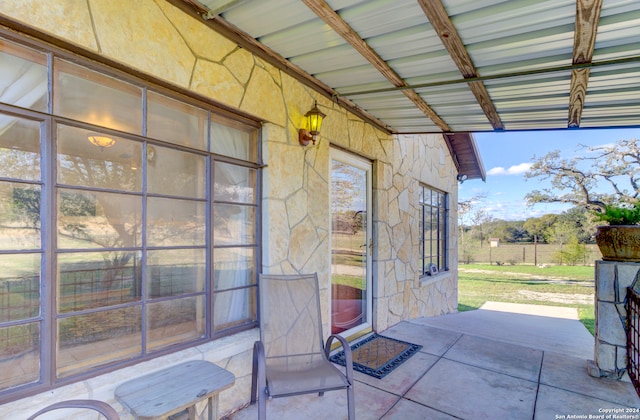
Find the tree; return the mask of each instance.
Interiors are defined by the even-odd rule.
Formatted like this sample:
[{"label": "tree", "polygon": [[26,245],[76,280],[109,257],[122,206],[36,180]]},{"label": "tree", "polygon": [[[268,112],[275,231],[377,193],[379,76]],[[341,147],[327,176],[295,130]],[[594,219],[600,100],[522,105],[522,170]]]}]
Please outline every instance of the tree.
[{"label": "tree", "polygon": [[526,231],[524,230],[522,221],[507,221],[498,219],[485,224],[484,231],[491,232],[491,236],[499,239],[505,242],[520,242],[529,239]]},{"label": "tree", "polygon": [[469,226],[474,224],[475,220],[475,214],[478,209],[478,207],[487,196],[487,192],[482,192],[466,200],[462,200],[458,201],[458,214],[459,226]]},{"label": "tree", "polygon": [[[640,196],[640,146],[637,139],[622,139],[611,145],[596,147],[581,146],[588,153],[569,159],[561,158],[558,150],[549,153],[539,158],[534,157],[534,163],[525,175],[526,179],[534,178],[551,181],[551,187],[540,190],[534,190],[525,196],[529,204],[544,203],[569,203],[590,210],[602,212],[607,204],[621,204],[637,202]],[[598,189],[604,185],[609,187],[609,192],[602,192]]]},{"label": "tree", "polygon": [[482,247],[485,236],[492,234],[492,227],[489,223],[493,221],[493,218],[485,209],[481,208],[475,208],[472,212],[470,216],[471,223],[473,228],[476,232],[476,235],[479,239],[480,247]]},{"label": "tree", "polygon": [[565,247],[554,254],[553,258],[561,264],[565,263],[570,266],[576,266],[580,261],[585,261],[588,253],[587,247],[583,244],[578,242],[578,238],[574,236],[569,239],[569,240]]},{"label": "tree", "polygon": [[537,236],[537,240],[540,242],[547,242],[550,235],[550,230],[555,223],[558,219],[558,215],[552,214],[546,214],[542,216],[537,218],[530,218],[525,221],[523,228],[532,236]]},{"label": "tree", "polygon": [[479,217],[479,213],[482,214],[483,210],[477,206],[486,198],[486,193],[481,193],[466,200],[458,201],[459,236],[458,243],[459,257],[461,262],[468,264],[474,262],[474,256],[477,250],[477,246],[473,243],[471,239],[474,229],[479,228],[482,232],[482,217]]},{"label": "tree", "polygon": [[592,242],[594,233],[599,223],[593,218],[585,208],[581,207],[574,207],[566,211],[565,211],[558,215],[558,223],[564,223],[572,227],[573,232],[580,243],[585,243]]}]

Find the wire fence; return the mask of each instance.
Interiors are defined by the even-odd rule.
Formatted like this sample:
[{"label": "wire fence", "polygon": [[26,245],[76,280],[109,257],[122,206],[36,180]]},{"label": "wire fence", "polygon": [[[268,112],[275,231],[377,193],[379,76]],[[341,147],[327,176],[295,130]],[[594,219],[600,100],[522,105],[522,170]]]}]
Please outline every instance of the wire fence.
[{"label": "wire fence", "polygon": [[544,265],[567,264],[592,266],[594,262],[602,257],[597,245],[593,244],[589,244],[585,245],[585,252],[575,263],[564,260],[560,251],[566,250],[566,246],[562,247],[558,245],[550,244],[518,243],[506,243],[500,242],[497,247],[491,247],[488,241],[481,246],[477,245],[471,247],[459,249],[459,264],[472,263],[507,265]]}]

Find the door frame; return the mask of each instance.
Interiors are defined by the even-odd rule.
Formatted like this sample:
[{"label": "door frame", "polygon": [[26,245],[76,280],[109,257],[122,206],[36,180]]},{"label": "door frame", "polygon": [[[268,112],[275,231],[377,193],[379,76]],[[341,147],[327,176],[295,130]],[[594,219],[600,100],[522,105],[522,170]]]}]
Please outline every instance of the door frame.
[{"label": "door frame", "polygon": [[[369,332],[373,331],[374,318],[373,317],[373,273],[372,267],[373,251],[373,209],[372,196],[373,186],[372,182],[373,162],[368,159],[352,153],[334,147],[330,148],[329,165],[329,180],[330,184],[329,189],[329,201],[330,205],[329,214],[330,223],[329,232],[329,267],[332,268],[332,229],[331,224],[332,214],[331,209],[333,201],[332,186],[333,174],[332,161],[336,160],[364,171],[366,175],[366,232],[367,256],[365,269],[366,273],[366,321],[355,327],[338,334],[348,339],[357,338]],[[331,282],[332,274],[331,271],[329,276],[328,311],[329,327],[331,332],[332,324],[332,303]]]}]

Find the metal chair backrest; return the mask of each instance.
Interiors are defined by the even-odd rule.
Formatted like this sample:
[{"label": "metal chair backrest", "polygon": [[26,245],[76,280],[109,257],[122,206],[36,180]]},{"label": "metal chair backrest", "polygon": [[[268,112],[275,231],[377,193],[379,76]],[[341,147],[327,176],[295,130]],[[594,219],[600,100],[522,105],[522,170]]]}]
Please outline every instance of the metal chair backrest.
[{"label": "metal chair backrest", "polygon": [[286,367],[293,369],[297,366],[304,366],[314,362],[317,358],[326,359],[324,352],[318,282],[316,273],[301,275],[261,275],[260,282],[260,308],[261,340],[264,346],[267,365],[272,366]]}]

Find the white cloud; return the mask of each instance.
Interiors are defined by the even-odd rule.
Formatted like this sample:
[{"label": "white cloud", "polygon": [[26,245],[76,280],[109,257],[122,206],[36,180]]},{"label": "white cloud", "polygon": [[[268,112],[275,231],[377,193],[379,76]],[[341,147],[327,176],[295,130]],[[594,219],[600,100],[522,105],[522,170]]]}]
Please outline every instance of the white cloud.
[{"label": "white cloud", "polygon": [[532,164],[530,163],[523,163],[516,165],[512,166],[507,169],[503,167],[495,167],[491,169],[486,173],[489,175],[518,175],[522,174],[526,172],[531,168]]}]

